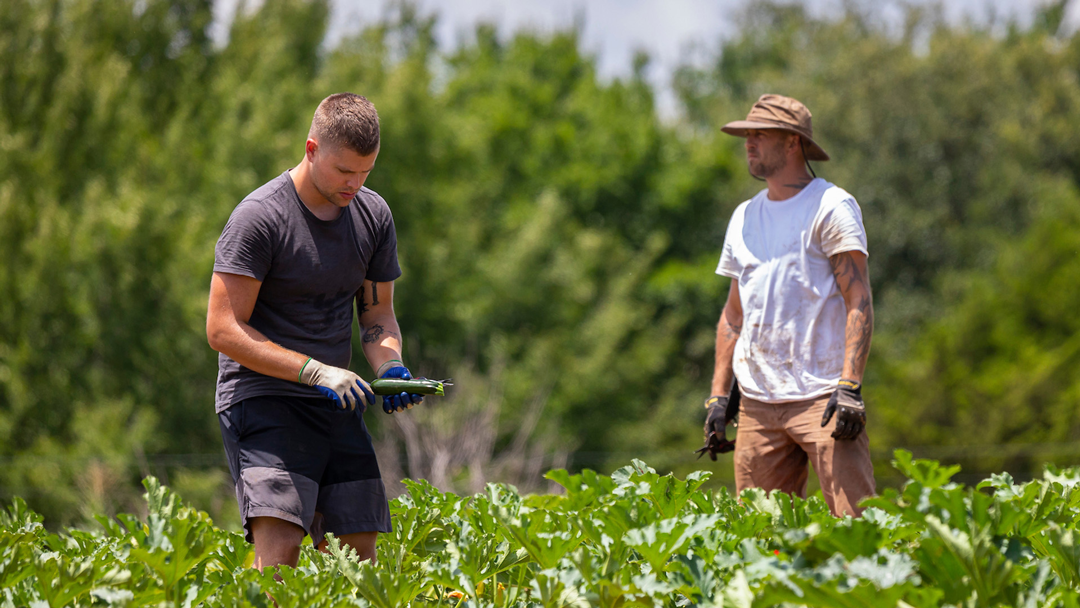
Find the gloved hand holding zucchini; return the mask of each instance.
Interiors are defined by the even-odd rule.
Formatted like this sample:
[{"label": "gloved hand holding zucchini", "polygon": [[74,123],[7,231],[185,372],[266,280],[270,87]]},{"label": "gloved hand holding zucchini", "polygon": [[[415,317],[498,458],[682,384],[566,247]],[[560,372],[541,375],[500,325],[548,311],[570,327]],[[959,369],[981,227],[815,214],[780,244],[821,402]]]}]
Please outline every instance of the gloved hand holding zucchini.
[{"label": "gloved hand holding zucchini", "polygon": [[390,378],[382,378],[372,381],[370,385],[374,394],[380,396],[392,395],[404,392],[420,395],[444,395],[444,386],[449,386],[447,382],[422,378],[402,379]]},{"label": "gloved hand holding zucchini", "polygon": [[407,409],[411,409],[414,405],[422,402],[425,394],[444,395],[444,386],[442,382],[422,378],[414,379],[408,369],[399,360],[390,360],[381,365],[377,373],[379,379],[372,381],[371,386],[373,393],[383,396],[383,410],[388,414]]}]

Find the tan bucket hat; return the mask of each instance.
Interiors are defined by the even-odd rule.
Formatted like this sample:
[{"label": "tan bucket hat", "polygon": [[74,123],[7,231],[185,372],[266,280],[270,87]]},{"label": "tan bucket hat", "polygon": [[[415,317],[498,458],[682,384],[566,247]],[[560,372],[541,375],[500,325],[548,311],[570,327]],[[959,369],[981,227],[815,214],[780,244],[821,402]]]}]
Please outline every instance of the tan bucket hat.
[{"label": "tan bucket hat", "polygon": [[807,160],[822,161],[829,161],[829,156],[812,138],[813,131],[811,120],[811,114],[804,104],[792,98],[773,94],[766,94],[761,96],[751,109],[746,120],[729,122],[720,129],[725,133],[740,137],[746,137],[746,131],[752,129],[776,129],[798,134],[803,138],[806,146],[805,152]]}]

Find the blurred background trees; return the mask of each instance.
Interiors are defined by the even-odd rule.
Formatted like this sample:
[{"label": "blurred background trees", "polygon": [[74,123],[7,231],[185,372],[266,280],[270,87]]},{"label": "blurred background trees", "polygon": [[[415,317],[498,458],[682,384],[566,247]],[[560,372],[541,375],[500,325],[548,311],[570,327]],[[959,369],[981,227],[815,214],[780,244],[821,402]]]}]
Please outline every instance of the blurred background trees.
[{"label": "blurred background trees", "polygon": [[[241,197],[299,161],[311,114],[321,98],[344,89],[368,96],[380,110],[384,146],[368,185],[385,197],[396,214],[402,266],[396,304],[413,373],[456,379],[452,395],[398,417],[368,413],[389,485],[400,476],[427,477],[442,488],[470,492],[495,479],[543,490],[540,474],[551,466],[608,470],[638,456],[661,470],[714,469],[716,484],[731,478],[730,460],[713,465],[693,461],[712,367],[712,342],[728,281],[713,274],[730,212],[761,187],[746,174],[740,140],[722,135],[717,126],[744,116],[759,94],[775,91],[802,99],[813,110],[817,138],[834,158],[814,169],[859,198],[869,233],[878,326],[866,382],[872,449],[884,456],[896,447],[961,463],[973,477],[1005,468],[1021,479],[1047,462],[1076,462],[1080,441],[1080,260],[1080,38],[1059,33],[1063,3],[1046,8],[1032,26],[948,25],[932,11],[911,10],[902,29],[858,9],[814,19],[799,5],[756,3],[708,66],[685,66],[674,80],[683,113],[661,121],[640,60],[632,77],[602,80],[574,30],[546,35],[476,26],[474,38],[455,49],[438,48],[432,18],[405,4],[331,47],[323,42],[330,10],[326,0],[269,0],[235,18],[226,45],[210,41],[211,0],[6,0],[0,11],[0,501],[19,494],[58,525],[103,512],[136,509],[137,478],[153,472],[220,519],[236,518],[212,405],[217,360],[204,339],[205,308],[215,239]],[[370,375],[357,348],[353,369]]]}]

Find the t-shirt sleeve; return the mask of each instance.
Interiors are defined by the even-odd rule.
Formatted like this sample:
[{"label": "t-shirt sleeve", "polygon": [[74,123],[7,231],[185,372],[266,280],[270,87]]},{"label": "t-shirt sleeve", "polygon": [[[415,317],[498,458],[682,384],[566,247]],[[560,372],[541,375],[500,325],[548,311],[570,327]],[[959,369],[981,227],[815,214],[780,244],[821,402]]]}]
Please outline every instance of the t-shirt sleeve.
[{"label": "t-shirt sleeve", "polygon": [[721,256],[716,270],[716,274],[738,280],[741,275],[743,269],[734,255],[735,240],[742,237],[739,233],[741,230],[743,208],[739,208],[733,214],[731,219],[728,224],[726,232]]},{"label": "t-shirt sleeve", "polygon": [[838,200],[827,208],[822,218],[820,231],[822,252],[828,257],[848,251],[859,251],[868,255],[867,238],[862,218],[861,210],[854,198],[848,195]]},{"label": "t-shirt sleeve", "polygon": [[386,215],[376,248],[369,263],[365,279],[375,282],[388,282],[393,281],[400,277],[402,273],[398,262],[396,229],[392,215],[387,207]]},{"label": "t-shirt sleeve", "polygon": [[214,271],[251,277],[262,282],[270,270],[273,254],[271,224],[265,216],[265,210],[257,201],[243,201],[233,212],[216,244]]}]

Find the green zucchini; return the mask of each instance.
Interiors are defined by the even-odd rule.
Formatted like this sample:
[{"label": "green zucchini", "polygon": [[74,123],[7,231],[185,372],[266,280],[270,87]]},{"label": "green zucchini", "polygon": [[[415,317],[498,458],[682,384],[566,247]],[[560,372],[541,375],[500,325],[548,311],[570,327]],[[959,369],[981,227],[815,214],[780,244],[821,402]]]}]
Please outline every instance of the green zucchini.
[{"label": "green zucchini", "polygon": [[375,395],[392,395],[404,392],[409,393],[427,395],[444,395],[444,381],[440,381],[423,378],[408,379],[390,378],[382,378],[373,380],[369,383]]}]

